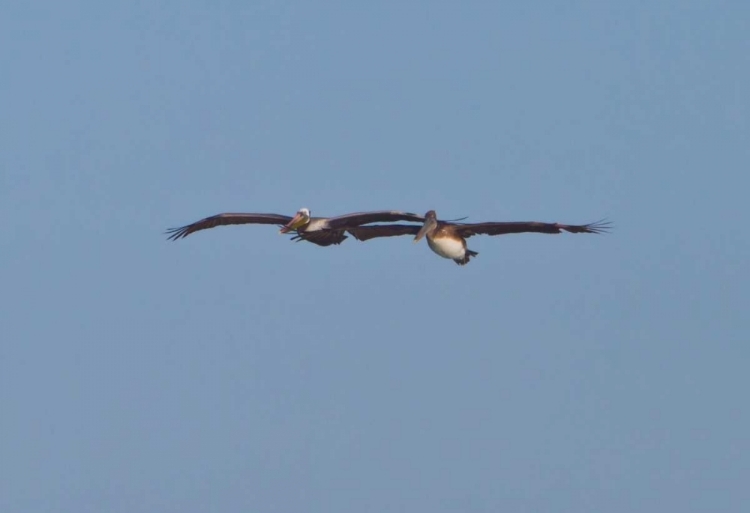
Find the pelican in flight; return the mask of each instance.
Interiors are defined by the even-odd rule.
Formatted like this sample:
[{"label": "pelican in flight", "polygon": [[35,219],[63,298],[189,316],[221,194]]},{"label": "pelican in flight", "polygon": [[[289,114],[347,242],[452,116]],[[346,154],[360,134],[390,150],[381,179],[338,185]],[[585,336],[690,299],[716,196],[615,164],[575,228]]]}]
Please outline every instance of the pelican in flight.
[{"label": "pelican in flight", "polygon": [[459,265],[465,265],[478,253],[467,248],[466,238],[479,234],[498,235],[532,232],[550,234],[558,234],[564,231],[572,233],[607,233],[612,225],[606,221],[602,221],[581,225],[569,225],[557,223],[527,222],[496,222],[474,223],[456,223],[445,221],[438,221],[435,210],[430,210],[425,215],[425,220],[423,226],[393,224],[387,225],[360,226],[347,229],[350,234],[360,241],[364,241],[373,238],[406,235],[415,235],[414,240],[415,244],[425,236],[431,250],[444,258],[451,259]]},{"label": "pelican in flight", "polygon": [[[292,217],[277,214],[257,213],[221,213],[178,228],[171,228],[167,230],[168,240],[177,240],[198,231],[224,225],[247,224],[260,224],[277,225],[281,227],[279,233],[283,234],[293,231],[297,233],[291,240],[305,240],[321,246],[327,246],[343,242],[348,237],[344,234],[348,229],[357,227],[364,224],[378,222],[411,221],[423,224],[425,218],[416,214],[397,211],[377,211],[354,213],[329,218],[317,217],[311,217],[309,208],[302,208]],[[419,230],[419,225],[414,225],[415,229]]]}]

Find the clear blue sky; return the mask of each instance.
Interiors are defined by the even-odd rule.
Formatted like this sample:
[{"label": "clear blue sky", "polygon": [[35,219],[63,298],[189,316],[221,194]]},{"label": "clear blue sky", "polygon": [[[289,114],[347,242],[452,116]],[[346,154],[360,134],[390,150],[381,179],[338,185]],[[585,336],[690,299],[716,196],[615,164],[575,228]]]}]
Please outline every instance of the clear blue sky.
[{"label": "clear blue sky", "polygon": [[[744,511],[750,499],[750,411],[747,407],[750,356],[748,203],[750,143],[750,3],[738,1],[526,2],[200,2],[7,2],[0,18],[0,216],[0,510],[4,512],[449,512],[645,512]],[[224,211],[293,213],[304,205],[320,216],[375,209],[434,210],[443,218],[588,222],[608,216],[616,227],[609,236],[527,234],[469,239],[479,256],[462,268],[403,237],[327,248],[290,242],[273,227],[226,226],[167,243],[163,230]]]}]

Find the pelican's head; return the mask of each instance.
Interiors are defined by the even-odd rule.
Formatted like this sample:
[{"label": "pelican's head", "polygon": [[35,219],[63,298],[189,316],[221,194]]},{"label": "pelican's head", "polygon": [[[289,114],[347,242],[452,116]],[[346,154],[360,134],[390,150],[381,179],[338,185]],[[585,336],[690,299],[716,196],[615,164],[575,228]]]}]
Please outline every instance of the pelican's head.
[{"label": "pelican's head", "polygon": [[289,222],[289,223],[284,226],[280,229],[280,233],[286,233],[293,230],[297,230],[302,227],[307,225],[310,221],[311,217],[310,214],[310,210],[307,208],[301,208]]},{"label": "pelican's head", "polygon": [[437,228],[438,224],[436,216],[436,212],[433,210],[429,210],[425,215],[425,221],[423,226],[420,230],[415,237],[413,242],[417,242],[422,239],[425,235],[429,235]]}]

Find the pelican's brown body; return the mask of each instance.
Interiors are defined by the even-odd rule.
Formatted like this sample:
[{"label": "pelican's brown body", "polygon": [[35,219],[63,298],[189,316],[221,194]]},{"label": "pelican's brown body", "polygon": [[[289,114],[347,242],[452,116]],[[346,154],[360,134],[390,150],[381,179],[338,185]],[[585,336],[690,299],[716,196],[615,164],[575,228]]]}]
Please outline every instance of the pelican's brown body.
[{"label": "pelican's brown body", "polygon": [[414,242],[418,242],[424,235],[427,239],[428,245],[434,252],[442,257],[450,259],[460,265],[464,265],[468,263],[473,256],[478,256],[477,252],[468,249],[466,240],[457,232],[456,225],[437,221],[435,211],[430,211],[425,215],[426,221],[422,228],[415,237]]}]

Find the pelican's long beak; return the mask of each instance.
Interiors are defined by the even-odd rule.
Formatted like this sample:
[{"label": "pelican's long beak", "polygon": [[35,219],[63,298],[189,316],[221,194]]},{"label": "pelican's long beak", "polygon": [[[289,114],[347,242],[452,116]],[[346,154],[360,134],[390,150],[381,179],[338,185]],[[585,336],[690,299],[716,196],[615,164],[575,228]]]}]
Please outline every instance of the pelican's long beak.
[{"label": "pelican's long beak", "polygon": [[290,221],[289,223],[284,226],[280,229],[279,233],[283,234],[293,230],[296,230],[307,223],[308,219],[303,214],[298,212]]},{"label": "pelican's long beak", "polygon": [[423,226],[420,230],[415,237],[413,241],[415,243],[422,239],[426,235],[430,233],[435,229],[437,225],[437,221],[432,218],[426,220]]}]

